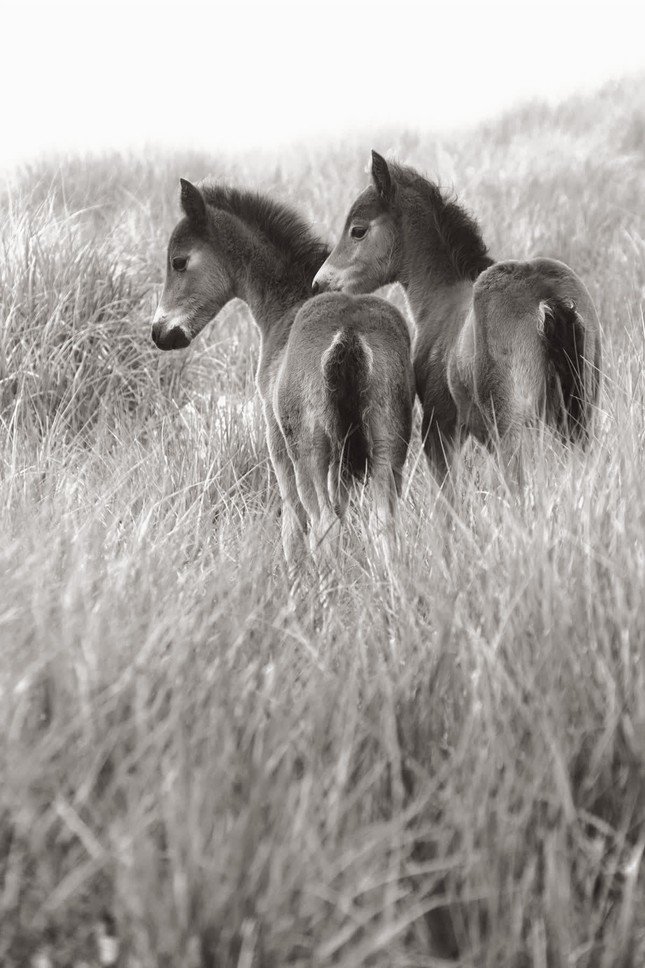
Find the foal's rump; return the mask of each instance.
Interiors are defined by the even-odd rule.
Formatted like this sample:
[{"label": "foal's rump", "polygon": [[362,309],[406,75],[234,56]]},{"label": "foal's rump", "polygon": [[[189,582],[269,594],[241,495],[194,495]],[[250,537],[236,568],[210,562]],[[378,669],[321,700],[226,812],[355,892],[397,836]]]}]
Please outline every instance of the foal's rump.
[{"label": "foal's rump", "polygon": [[332,506],[342,514],[351,483],[387,473],[398,490],[409,441],[414,394],[409,333],[401,314],[391,304],[372,296],[349,296],[338,292],[316,296],[302,307],[293,325],[283,371],[283,379],[291,384],[290,401],[298,400],[300,441],[316,452],[319,468],[321,452],[326,454],[327,492]]},{"label": "foal's rump", "polygon": [[474,394],[481,412],[493,407],[495,421],[501,433],[542,413],[548,422],[573,438],[587,435],[599,388],[600,360],[600,337],[598,317],[588,292],[576,274],[563,263],[548,259],[536,259],[528,262],[509,261],[495,264],[484,272],[476,282],[473,295]]}]

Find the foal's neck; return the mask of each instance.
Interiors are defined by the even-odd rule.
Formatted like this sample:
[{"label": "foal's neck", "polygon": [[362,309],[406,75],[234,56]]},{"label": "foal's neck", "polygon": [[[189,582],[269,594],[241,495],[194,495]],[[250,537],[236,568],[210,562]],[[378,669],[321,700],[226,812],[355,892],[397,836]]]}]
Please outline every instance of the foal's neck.
[{"label": "foal's neck", "polygon": [[418,212],[415,219],[403,219],[402,261],[399,279],[405,290],[410,310],[414,319],[416,330],[415,345],[430,348],[440,341],[449,341],[464,321],[472,298],[473,282],[459,277],[457,271],[447,269],[445,256],[438,259],[437,247],[440,243],[429,212],[427,231],[425,225],[419,226]]},{"label": "foal's neck", "polygon": [[236,219],[235,236],[230,247],[231,270],[234,281],[235,295],[247,304],[260,331],[263,340],[267,340],[280,324],[288,312],[309,298],[311,281],[270,244],[259,238],[245,224]]},{"label": "foal's neck", "polygon": [[448,281],[436,277],[428,267],[418,266],[415,271],[407,273],[403,284],[416,330],[415,351],[422,346],[429,349],[439,342],[450,343],[455,336],[466,318],[472,300],[473,282],[459,279]]}]

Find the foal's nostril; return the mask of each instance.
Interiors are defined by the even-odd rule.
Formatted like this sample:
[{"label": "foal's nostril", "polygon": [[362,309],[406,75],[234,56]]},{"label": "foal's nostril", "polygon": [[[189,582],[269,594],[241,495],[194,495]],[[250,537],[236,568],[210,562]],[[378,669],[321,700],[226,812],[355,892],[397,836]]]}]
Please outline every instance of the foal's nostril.
[{"label": "foal's nostril", "polygon": [[186,348],[190,342],[189,338],[180,327],[175,327],[169,330],[164,331],[160,325],[156,324],[152,326],[152,340],[159,349],[164,350],[171,350]]},{"label": "foal's nostril", "polygon": [[190,341],[181,328],[175,327],[168,335],[168,344],[167,348],[172,349],[181,349],[186,347],[189,345]]}]

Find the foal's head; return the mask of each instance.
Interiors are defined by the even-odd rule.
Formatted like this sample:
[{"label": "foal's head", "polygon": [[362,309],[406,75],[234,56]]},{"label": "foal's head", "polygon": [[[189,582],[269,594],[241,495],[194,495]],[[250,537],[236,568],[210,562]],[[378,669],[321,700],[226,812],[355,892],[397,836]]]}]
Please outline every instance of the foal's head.
[{"label": "foal's head", "polygon": [[371,183],[358,197],[349,211],[341,237],[331,254],[316,275],[313,284],[313,291],[340,290],[353,293],[366,293],[395,280],[399,272],[401,216],[396,197],[396,187],[386,160],[373,150],[371,156]]},{"label": "foal's head", "polygon": [[356,293],[368,292],[396,280],[406,286],[420,277],[424,284],[450,286],[465,280],[474,281],[483,270],[492,264],[476,220],[453,199],[443,194],[438,185],[410,167],[387,163],[382,156],[372,151],[371,182],[352,205],[339,242],[314,278],[314,292],[332,289]]},{"label": "foal's head", "polygon": [[181,204],[184,215],[173,231],[168,244],[166,278],[163,293],[153,321],[152,339],[160,349],[167,350],[183,348],[211,321],[234,295],[232,275],[217,243],[215,222],[211,218],[204,198],[200,190],[188,181],[181,179]]}]

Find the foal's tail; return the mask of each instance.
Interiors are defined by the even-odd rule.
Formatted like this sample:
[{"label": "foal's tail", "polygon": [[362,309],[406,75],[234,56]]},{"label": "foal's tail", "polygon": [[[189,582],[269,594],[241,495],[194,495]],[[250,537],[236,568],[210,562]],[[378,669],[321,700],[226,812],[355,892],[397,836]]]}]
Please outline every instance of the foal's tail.
[{"label": "foal's tail", "polygon": [[373,353],[365,337],[353,331],[339,330],[328,349],[322,354],[321,365],[326,394],[326,429],[331,441],[332,453],[328,481],[331,502],[337,509],[342,510],[346,501],[346,489],[351,480],[363,480],[369,471],[372,452],[372,442],[367,416],[370,400],[370,386],[373,367]]},{"label": "foal's tail", "polygon": [[552,412],[561,428],[575,438],[584,436],[588,430],[589,406],[593,397],[591,368],[592,362],[585,359],[585,326],[571,299],[553,297],[541,302],[540,307],[543,318],[539,331],[545,345],[547,354],[547,406]]}]

